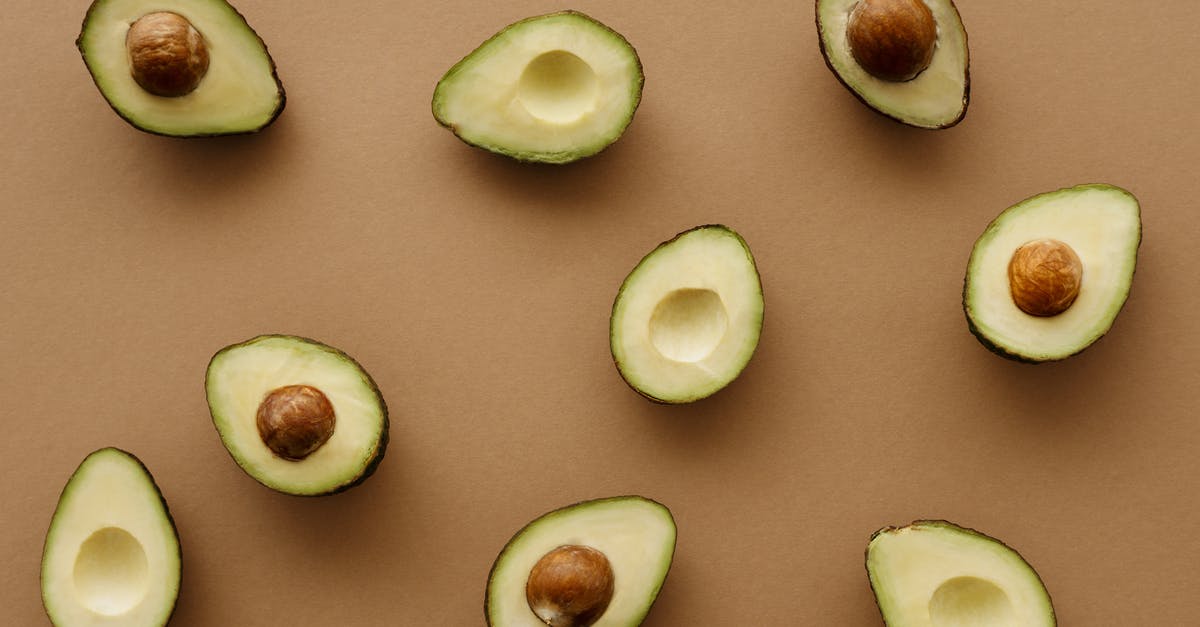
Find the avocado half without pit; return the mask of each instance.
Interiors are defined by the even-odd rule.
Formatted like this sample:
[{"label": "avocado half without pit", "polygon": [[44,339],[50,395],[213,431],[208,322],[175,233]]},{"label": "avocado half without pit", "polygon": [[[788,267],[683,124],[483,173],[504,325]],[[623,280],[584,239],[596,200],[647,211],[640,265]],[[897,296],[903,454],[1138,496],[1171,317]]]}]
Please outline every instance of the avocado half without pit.
[{"label": "avocado half without pit", "polygon": [[946,128],[957,124],[965,115],[969,99],[969,59],[966,33],[953,0],[816,0],[816,19],[820,48],[828,66],[843,85],[864,103],[881,114],[911,126],[930,129]]},{"label": "avocado half without pit", "polygon": [[1036,195],[1005,210],[985,229],[972,250],[964,282],[963,305],[970,331],[989,349],[1004,357],[1033,363],[1063,359],[1084,350],[1108,331],[1129,296],[1141,238],[1140,206],[1132,194],[1112,185],[1089,184]]},{"label": "avocado half without pit", "polygon": [[640,101],[644,79],[637,52],[621,35],[590,17],[574,10],[523,19],[501,30],[452,67],[438,83],[431,106],[436,120],[468,144],[521,161],[563,164],[594,155],[616,141],[630,123]]},{"label": "avocado half without pit", "polygon": [[206,393],[213,421],[224,445],[243,470],[263,485],[284,493],[305,496],[331,494],[358,485],[373,473],[383,457],[388,439],[389,423],[386,405],[373,380],[357,362],[341,351],[310,339],[281,335],[266,335],[222,349],[211,360],[206,375]]},{"label": "avocado half without pit", "polygon": [[87,456],[65,485],[46,535],[41,570],[42,600],[49,619],[57,627],[149,627],[166,625],[174,611],[181,581],[181,552],[177,532],[165,500],[149,471],[135,456],[119,449],[104,448]]},{"label": "avocado half without pit", "polygon": [[183,137],[221,135],[255,132],[271,124],[285,107],[285,93],[265,44],[237,11],[224,0],[95,0],[86,14],[77,45],[97,87],[114,110],[135,128],[155,134]]},{"label": "avocado half without pit", "polygon": [[653,604],[665,580],[673,558],[676,536],[675,522],[666,506],[639,496],[624,496],[582,502],[547,513],[518,531],[499,554],[489,575],[485,600],[486,623],[492,627],[633,627],[641,624]]},{"label": "avocado half without pit", "polygon": [[872,536],[866,554],[866,566],[871,586],[884,621],[890,627],[1055,627],[1056,620],[1050,596],[1035,570],[1014,550],[992,537],[945,521],[919,521],[903,527],[881,529]]},{"label": "avocado half without pit", "polygon": [[688,230],[663,243],[643,258],[625,279],[616,296],[610,322],[610,350],[619,373],[629,386],[650,400],[665,403],[685,403],[711,396],[737,378],[754,354],[761,331],[764,308],[761,284],[755,261],[745,240],[733,230],[723,225],[705,225]]}]

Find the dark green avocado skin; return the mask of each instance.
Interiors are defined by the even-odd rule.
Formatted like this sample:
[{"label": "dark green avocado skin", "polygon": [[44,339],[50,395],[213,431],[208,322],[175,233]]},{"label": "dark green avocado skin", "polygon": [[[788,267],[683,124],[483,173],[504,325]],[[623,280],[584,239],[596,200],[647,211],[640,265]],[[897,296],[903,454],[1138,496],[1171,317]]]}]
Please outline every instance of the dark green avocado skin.
[{"label": "dark green avocado skin", "polygon": [[[179,564],[180,588],[182,592],[183,586],[184,562],[182,558],[182,541],[179,536],[178,530],[167,501],[163,495],[160,487],[143,461],[135,455],[125,450],[115,447],[106,447],[95,451],[86,457],[110,450],[125,455],[137,464],[150,480],[156,495],[163,508],[164,514],[172,532],[176,539],[176,545],[178,549],[176,554]],[[172,602],[165,624],[169,624],[178,604],[178,595]],[[64,484],[63,494],[72,483],[83,464],[82,461],[79,467]],[[43,597],[43,607],[49,616],[49,610]],[[46,555],[46,547],[44,543],[43,548],[43,555]],[[63,499],[60,492],[59,503]]]},{"label": "dark green avocado skin", "polygon": [[[99,87],[89,69],[89,75],[105,100],[118,116],[137,130],[153,135],[183,139],[253,134],[261,131],[274,123],[286,106],[287,96],[282,82],[278,75],[277,67],[271,54],[265,42],[249,24],[237,8],[230,5],[231,9],[246,23],[247,27],[262,44],[270,64],[271,75],[276,85],[279,97],[279,103],[270,118],[260,126],[256,128],[233,133],[208,133],[174,134],[148,129],[141,126],[134,120],[126,116],[113,104]],[[88,53],[82,44],[83,35],[86,31],[90,20],[97,5],[105,0],[94,0],[88,9],[82,22],[80,33],[77,37],[75,44],[81,55],[87,68]]]},{"label": "dark green avocado skin", "polygon": [[[325,492],[308,494],[295,494],[284,492],[279,493],[309,498],[334,495],[343,492],[361,484],[374,474],[383,460],[390,437],[390,420],[389,413],[385,400],[376,383],[365,368],[346,353],[316,340],[300,336],[283,334],[264,334],[243,342],[228,346],[216,352],[210,360],[210,363],[227,351],[250,345],[269,338],[281,338],[313,345],[340,358],[353,364],[362,374],[379,402],[383,417],[383,422],[378,447],[372,458],[366,465],[361,473],[353,480]],[[241,467],[243,463],[230,453],[231,458]],[[207,373],[204,386],[207,390]],[[254,477],[251,473],[247,472],[249,476]],[[275,489],[262,484],[271,489]]]}]

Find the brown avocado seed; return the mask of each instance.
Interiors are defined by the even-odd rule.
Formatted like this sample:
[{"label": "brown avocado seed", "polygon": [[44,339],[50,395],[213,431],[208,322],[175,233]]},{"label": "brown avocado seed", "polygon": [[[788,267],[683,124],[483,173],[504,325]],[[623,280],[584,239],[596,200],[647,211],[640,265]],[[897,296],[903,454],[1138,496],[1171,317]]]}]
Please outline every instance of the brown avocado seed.
[{"label": "brown avocado seed", "polygon": [[1058,315],[1070,307],[1079,293],[1083,272],[1082,262],[1073,249],[1063,242],[1052,239],[1039,239],[1025,243],[1015,251],[1008,265],[1008,275],[1013,302],[1024,312],[1034,316],[1046,317]]},{"label": "brown avocado seed", "polygon": [[185,95],[195,90],[207,72],[209,65],[209,56],[204,38],[186,18],[171,12],[154,12],[143,16],[133,23],[127,33],[126,42],[132,77],[146,91],[157,96],[176,97]]},{"label": "brown avocado seed", "polygon": [[531,609],[540,620],[550,627],[587,627],[595,623],[603,614],[611,601],[614,591],[614,578],[610,563],[603,553],[589,547],[577,545],[563,545],[545,554],[532,568],[526,586],[527,601]]},{"label": "brown avocado seed", "polygon": [[851,53],[860,66],[871,75],[885,81],[901,82],[911,80],[929,66],[936,48],[937,36],[937,25],[930,9],[922,0],[859,0],[850,13],[847,29],[847,39]]},{"label": "brown avocado seed", "polygon": [[320,390],[307,385],[288,385],[269,392],[259,406],[256,417],[257,427],[264,444],[279,457],[294,461],[302,460],[326,443],[333,434],[336,420],[332,404]]}]

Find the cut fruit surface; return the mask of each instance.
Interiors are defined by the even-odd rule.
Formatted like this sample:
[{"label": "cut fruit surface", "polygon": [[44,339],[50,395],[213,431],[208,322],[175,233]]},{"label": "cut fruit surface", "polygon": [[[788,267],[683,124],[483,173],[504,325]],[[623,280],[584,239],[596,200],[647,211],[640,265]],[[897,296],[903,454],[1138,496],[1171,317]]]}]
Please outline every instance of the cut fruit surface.
[{"label": "cut fruit surface", "polygon": [[[973,247],[964,281],[963,305],[971,332],[988,348],[1003,356],[1023,361],[1036,362],[1064,359],[1085,349],[1108,332],[1130,293],[1141,236],[1140,206],[1131,193],[1110,185],[1091,184],[1036,195],[1002,212],[986,229]],[[1026,265],[1024,252],[1032,247],[1047,250],[1033,255],[1038,264],[1015,277],[1013,268]]]},{"label": "cut fruit surface", "polygon": [[[911,126],[930,129],[946,128],[957,124],[965,115],[969,100],[969,59],[966,33],[957,9],[951,0],[916,0],[928,7],[936,25],[936,38],[932,54],[910,80],[890,80],[875,76],[857,61],[848,34],[852,15],[861,0],[816,0],[816,21],[821,52],[827,64],[839,81],[866,105],[886,116]],[[904,39],[897,34],[891,38],[887,38],[886,26],[871,30],[880,39]],[[890,65],[887,60],[879,60],[878,64],[885,67]]]},{"label": "cut fruit surface", "polygon": [[129,453],[111,447],[89,454],[66,484],[46,536],[41,573],[42,600],[48,615],[56,627],[146,627],[166,625],[174,610],[181,579],[181,551],[174,523],[157,485],[142,463]]},{"label": "cut fruit surface", "polygon": [[725,226],[711,225],[691,229],[662,244],[646,256],[625,279],[614,302],[610,325],[610,348],[619,373],[632,388],[652,400],[669,403],[685,403],[706,397],[726,386],[741,373],[756,349],[763,320],[762,290],[758,272],[747,244],[737,233]]},{"label": "cut fruit surface", "polygon": [[206,394],[215,427],[232,457],[247,473],[267,487],[294,495],[321,495],[345,490],[367,479],[382,459],[388,440],[388,415],[385,403],[372,379],[360,365],[341,351],[312,340],[293,336],[267,335],[222,349],[211,360],[206,375]]},{"label": "cut fruit surface", "polygon": [[918,521],[904,527],[881,529],[872,536],[867,552],[866,565],[871,585],[885,623],[890,627],[1054,627],[1056,621],[1050,597],[1036,572],[1018,553],[994,538],[944,521]]},{"label": "cut fruit surface", "polygon": [[641,97],[643,74],[635,49],[618,33],[582,13],[566,11],[526,19],[508,26],[452,67],[437,85],[432,104],[435,119],[469,144],[523,161],[567,163],[599,152],[619,138],[633,117]]},{"label": "cut fruit surface", "polygon": [[[285,93],[265,44],[237,11],[224,0],[95,0],[86,14],[77,45],[98,89],[116,112],[137,129],[157,134],[183,137],[233,134],[257,131],[273,122],[285,106]],[[182,25],[176,34],[181,41],[171,41],[172,34],[160,25],[142,29],[143,17],[152,14],[171,16]],[[184,78],[170,76],[181,72],[197,72],[191,89],[176,84]],[[143,59],[155,77],[145,79],[135,60]],[[189,24],[192,42],[185,42]]]},{"label": "cut fruit surface", "polygon": [[[531,606],[531,602],[544,597],[572,599],[585,595],[569,590],[561,595],[542,595],[537,590],[554,589],[554,582],[547,582],[545,563],[564,553],[598,553],[603,557],[578,560],[593,574],[595,559],[602,560],[610,570],[602,581],[612,586],[598,616],[587,615],[581,622],[560,624],[594,625],[598,627],[634,627],[640,624],[650,610],[665,580],[673,558],[676,536],[675,523],[667,507],[639,496],[623,496],[583,502],[553,511],[534,520],[514,535],[498,556],[489,575],[485,601],[485,616],[490,627],[542,627],[546,625]],[[559,576],[571,581],[571,573],[560,566]]]}]

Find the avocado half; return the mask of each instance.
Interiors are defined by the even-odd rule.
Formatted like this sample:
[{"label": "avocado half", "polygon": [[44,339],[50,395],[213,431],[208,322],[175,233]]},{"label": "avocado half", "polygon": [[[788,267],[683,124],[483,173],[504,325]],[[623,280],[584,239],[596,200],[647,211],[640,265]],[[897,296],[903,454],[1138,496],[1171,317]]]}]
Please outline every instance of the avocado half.
[{"label": "avocado half", "polygon": [[[206,394],[213,422],[223,444],[242,469],[260,483],[279,492],[301,496],[316,496],[338,493],[364,482],[383,460],[390,432],[387,407],[374,381],[354,359],[339,350],[310,339],[285,335],[265,335],[219,350],[210,361],[205,380]],[[281,447],[264,432],[264,419],[273,409],[298,422],[299,439],[309,440],[313,406],[324,408],[327,428],[319,441],[308,441],[309,446],[297,451]],[[322,399],[319,404],[308,402],[313,395]],[[298,390],[306,394],[288,394]]]},{"label": "avocado half", "polygon": [[827,65],[840,82],[861,101],[876,112],[907,125],[927,129],[944,129],[958,124],[966,114],[970,95],[969,57],[966,32],[957,9],[952,0],[917,0],[927,6],[936,25],[936,41],[928,65],[910,80],[886,80],[873,75],[862,66],[853,53],[847,34],[852,12],[862,0],[816,0],[815,7],[819,47]]},{"label": "avocado half", "polygon": [[182,556],[177,531],[164,498],[149,471],[134,455],[115,448],[104,448],[89,454],[66,483],[46,535],[41,568],[42,600],[49,619],[57,627],[149,627],[166,625],[174,611],[181,581]]},{"label": "avocado half", "polygon": [[[1006,358],[1033,363],[1065,359],[1084,350],[1108,332],[1127,299],[1132,284],[1141,238],[1140,204],[1127,190],[1107,184],[1087,184],[1036,195],[1008,208],[989,224],[974,246],[967,265],[963,295],[963,306],[969,329],[985,347]],[[1028,242],[1045,238],[1061,241],[1073,249],[1081,264],[1082,276],[1075,299],[1063,312],[1048,316],[1031,315],[1022,310],[1015,301],[1008,268],[1015,252]]]},{"label": "avocado half", "polygon": [[[671,566],[676,542],[676,524],[670,512],[663,504],[640,496],[620,496],[580,502],[542,515],[517,532],[500,552],[489,573],[484,606],[485,619],[490,627],[544,627],[548,624],[531,607],[527,586],[533,572],[547,555],[563,547],[583,547],[603,554],[611,568],[609,580],[611,597],[600,614],[581,621],[552,623],[571,625],[594,625],[598,627],[634,627],[641,624],[656,599]],[[557,572],[567,587],[562,596],[569,602],[578,596],[569,589],[570,582],[586,579],[586,573],[573,572],[568,567]]]},{"label": "avocado half", "polygon": [[712,395],[737,378],[753,356],[760,336],[764,312],[762,288],[756,264],[745,240],[731,228],[721,225],[708,225],[692,228],[659,245],[642,259],[624,280],[615,299],[610,320],[610,347],[618,372],[630,387],[651,400],[664,403],[687,403]]},{"label": "avocado half", "polygon": [[565,11],[523,19],[504,28],[448,70],[435,89],[432,102],[434,119],[468,144],[521,161],[563,164],[596,154],[616,141],[629,125],[640,102],[644,78],[638,54],[623,36],[596,20],[578,11]]},{"label": "avocado half", "polygon": [[[256,132],[270,125],[284,109],[286,97],[273,60],[262,40],[237,10],[224,0],[95,0],[87,11],[76,44],[98,89],[116,113],[137,129],[154,134],[177,137],[213,136]],[[183,17],[199,36],[207,53],[206,70],[193,90],[183,95],[173,96],[154,95],[135,80],[127,42],[132,25],[144,16],[161,11]],[[169,42],[157,41],[148,43],[150,53],[157,54],[172,50]]]},{"label": "avocado half", "polygon": [[871,586],[884,621],[890,627],[932,627],[982,625],[1033,627],[1055,627],[1056,620],[1050,596],[1037,573],[1021,555],[998,540],[977,531],[939,520],[916,521],[904,527],[880,529],[871,537],[866,553],[866,566]]}]

